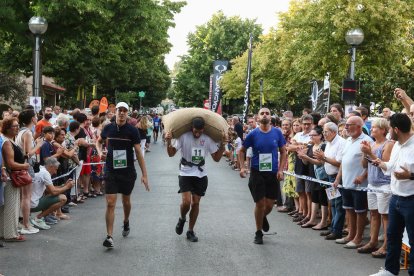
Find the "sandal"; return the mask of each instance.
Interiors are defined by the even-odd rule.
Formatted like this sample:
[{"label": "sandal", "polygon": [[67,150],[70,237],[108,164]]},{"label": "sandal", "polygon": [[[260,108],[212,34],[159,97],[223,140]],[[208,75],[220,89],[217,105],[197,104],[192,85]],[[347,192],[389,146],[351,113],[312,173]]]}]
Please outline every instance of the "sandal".
[{"label": "sandal", "polygon": [[378,250],[371,253],[371,254],[373,258],[385,258],[386,256],[386,252],[382,251],[380,251],[380,249]]},{"label": "sandal", "polygon": [[57,218],[61,220],[68,220],[71,218],[67,215],[63,214],[59,215],[57,215]]},{"label": "sandal", "polygon": [[22,235],[20,235],[14,238],[8,239],[4,239],[5,242],[22,242],[26,240],[24,236]]}]

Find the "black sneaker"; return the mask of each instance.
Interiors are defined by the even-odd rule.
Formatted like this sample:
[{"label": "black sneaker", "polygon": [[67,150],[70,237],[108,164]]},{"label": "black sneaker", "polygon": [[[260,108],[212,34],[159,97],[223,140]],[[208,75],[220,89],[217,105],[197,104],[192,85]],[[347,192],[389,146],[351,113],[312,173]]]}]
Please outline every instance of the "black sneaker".
[{"label": "black sneaker", "polygon": [[176,226],[176,233],[179,235],[181,235],[183,232],[184,225],[186,221],[185,219],[179,218],[178,222]]},{"label": "black sneaker", "polygon": [[125,222],[124,221],[122,235],[123,237],[127,237],[128,236],[130,232],[129,221]]},{"label": "black sneaker", "polygon": [[263,244],[263,234],[261,230],[257,231],[256,230],[254,241],[255,244]]},{"label": "black sneaker", "polygon": [[268,232],[270,227],[269,224],[269,223],[266,216],[264,216],[263,221],[262,228],[264,232]]},{"label": "black sneaker", "polygon": [[198,241],[198,237],[195,235],[194,231],[187,231],[186,235],[188,240],[190,240],[192,242],[196,242]]},{"label": "black sneaker", "polygon": [[114,243],[112,237],[108,235],[104,242],[103,241],[103,246],[108,248],[112,248],[114,247]]}]

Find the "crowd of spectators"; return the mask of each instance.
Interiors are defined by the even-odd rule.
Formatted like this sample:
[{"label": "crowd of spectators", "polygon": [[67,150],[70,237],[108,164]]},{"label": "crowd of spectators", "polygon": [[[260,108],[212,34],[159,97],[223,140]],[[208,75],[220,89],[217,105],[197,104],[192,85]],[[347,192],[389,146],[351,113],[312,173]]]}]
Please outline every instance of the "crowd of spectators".
[{"label": "crowd of spectators", "polygon": [[[47,230],[60,221],[69,219],[70,208],[77,206],[89,199],[102,196],[104,189],[104,168],[95,148],[95,142],[104,126],[113,122],[115,118],[110,111],[99,113],[99,106],[92,107],[90,111],[86,109],[75,109],[69,114],[58,106],[45,108],[36,114],[33,106],[28,105],[20,112],[16,110],[3,112],[0,124],[0,162],[1,166],[0,197],[0,242],[26,241],[26,235],[36,234],[41,230]],[[154,130],[158,132],[161,126],[161,120],[155,115],[140,115],[135,111],[129,115],[128,123],[138,128],[141,136],[143,152],[148,152]],[[32,180],[30,184],[15,188],[11,175],[15,171],[26,171]]]},{"label": "crowd of spectators", "polygon": [[[404,107],[401,113],[391,111],[388,107],[382,108],[382,113],[371,116],[368,107],[360,106],[346,112],[340,104],[336,103],[331,105],[327,114],[318,114],[305,107],[299,117],[288,110],[279,116],[273,115],[272,125],[281,129],[287,143],[288,161],[285,169],[296,176],[286,174],[284,180],[280,185],[279,196],[275,202],[278,211],[292,216],[292,221],[302,228],[309,228],[320,232],[320,236],[326,240],[331,240],[347,249],[353,249],[362,254],[370,254],[375,258],[385,258],[388,252],[391,256],[387,262],[385,273],[392,272],[384,275],[397,275],[395,260],[399,261],[402,237],[402,229],[407,228],[410,245],[414,245],[414,229],[409,226],[414,219],[414,212],[401,214],[399,210],[390,210],[394,196],[409,200],[414,194],[414,162],[413,155],[404,157],[397,153],[392,154],[394,146],[398,148],[398,153],[403,148],[414,154],[412,127],[414,120],[414,103],[404,90],[397,88],[394,94]],[[251,114],[244,125],[240,123],[240,119],[236,116],[227,119],[230,126],[230,142],[227,148],[227,160],[234,170],[240,170],[241,165],[248,168],[252,152],[246,151],[246,164],[237,164],[238,151],[249,132],[258,126],[257,117]],[[364,229],[369,226],[369,239],[364,243]],[[387,239],[392,239],[392,248],[387,247]],[[389,219],[388,212],[394,212],[394,219]],[[329,200],[327,190],[332,194],[332,187],[334,196]],[[321,181],[304,180],[307,176]],[[414,264],[414,254],[410,259]]]}]

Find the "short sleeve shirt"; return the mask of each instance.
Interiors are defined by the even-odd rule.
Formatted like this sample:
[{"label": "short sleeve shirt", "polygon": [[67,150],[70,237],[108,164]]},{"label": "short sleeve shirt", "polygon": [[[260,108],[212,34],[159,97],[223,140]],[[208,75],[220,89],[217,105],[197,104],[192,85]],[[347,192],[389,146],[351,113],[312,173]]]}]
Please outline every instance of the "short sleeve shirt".
[{"label": "short sleeve shirt", "polygon": [[134,162],[134,145],[140,144],[140,137],[137,128],[134,127],[127,123],[121,126],[120,126],[115,123],[111,123],[104,127],[101,133],[101,138],[107,141],[107,148],[108,152],[107,154],[105,170],[108,171],[115,171],[120,172],[131,171],[135,171]]},{"label": "short sleeve shirt", "polygon": [[260,171],[260,164],[263,163],[264,158],[270,154],[271,154],[271,162],[272,160],[271,172],[276,173],[278,170],[278,149],[286,144],[286,142],[280,129],[272,127],[270,131],[266,133],[259,128],[255,129],[247,135],[245,140],[243,143],[243,147],[247,149],[247,148],[252,147],[253,152],[253,156],[251,162],[251,167],[259,171]]},{"label": "short sleeve shirt", "polygon": [[[192,132],[186,132],[177,139],[176,140],[174,146],[177,151],[181,150],[182,157],[189,162],[195,163],[205,159],[210,154],[217,152],[219,147],[208,135],[202,134],[198,139],[194,138]],[[201,178],[207,175],[207,172],[205,166],[201,166],[202,171],[199,170],[197,166],[192,166],[194,167],[180,165],[180,169],[179,176],[193,176]]]},{"label": "short sleeve shirt", "polygon": [[48,172],[44,166],[40,166],[40,169],[38,173],[35,173],[35,177],[34,177],[32,190],[31,201],[31,208],[33,208],[37,207],[39,203],[39,199],[42,197],[47,185],[53,185],[53,184],[50,173]]},{"label": "short sleeve shirt", "polygon": [[47,158],[55,154],[56,152],[53,146],[50,142],[46,141],[42,144],[40,151],[40,165],[44,165],[45,158]]},{"label": "short sleeve shirt", "polygon": [[358,138],[352,140],[352,136],[347,139],[344,147],[342,159],[342,185],[346,188],[366,187],[368,183],[367,179],[361,184],[357,185],[353,183],[356,177],[362,175],[365,169],[361,166],[361,161],[363,157],[363,154],[360,147],[362,141],[367,141],[371,143],[373,140],[366,134],[362,133]]}]

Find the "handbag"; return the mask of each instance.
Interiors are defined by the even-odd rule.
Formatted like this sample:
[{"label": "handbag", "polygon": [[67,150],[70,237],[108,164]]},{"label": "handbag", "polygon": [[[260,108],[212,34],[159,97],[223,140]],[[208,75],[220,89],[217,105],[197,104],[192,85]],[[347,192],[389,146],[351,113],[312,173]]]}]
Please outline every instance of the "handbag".
[{"label": "handbag", "polygon": [[12,183],[13,186],[17,188],[22,187],[28,185],[32,183],[32,177],[29,175],[28,170],[13,170],[15,171],[11,171],[10,175]]}]

